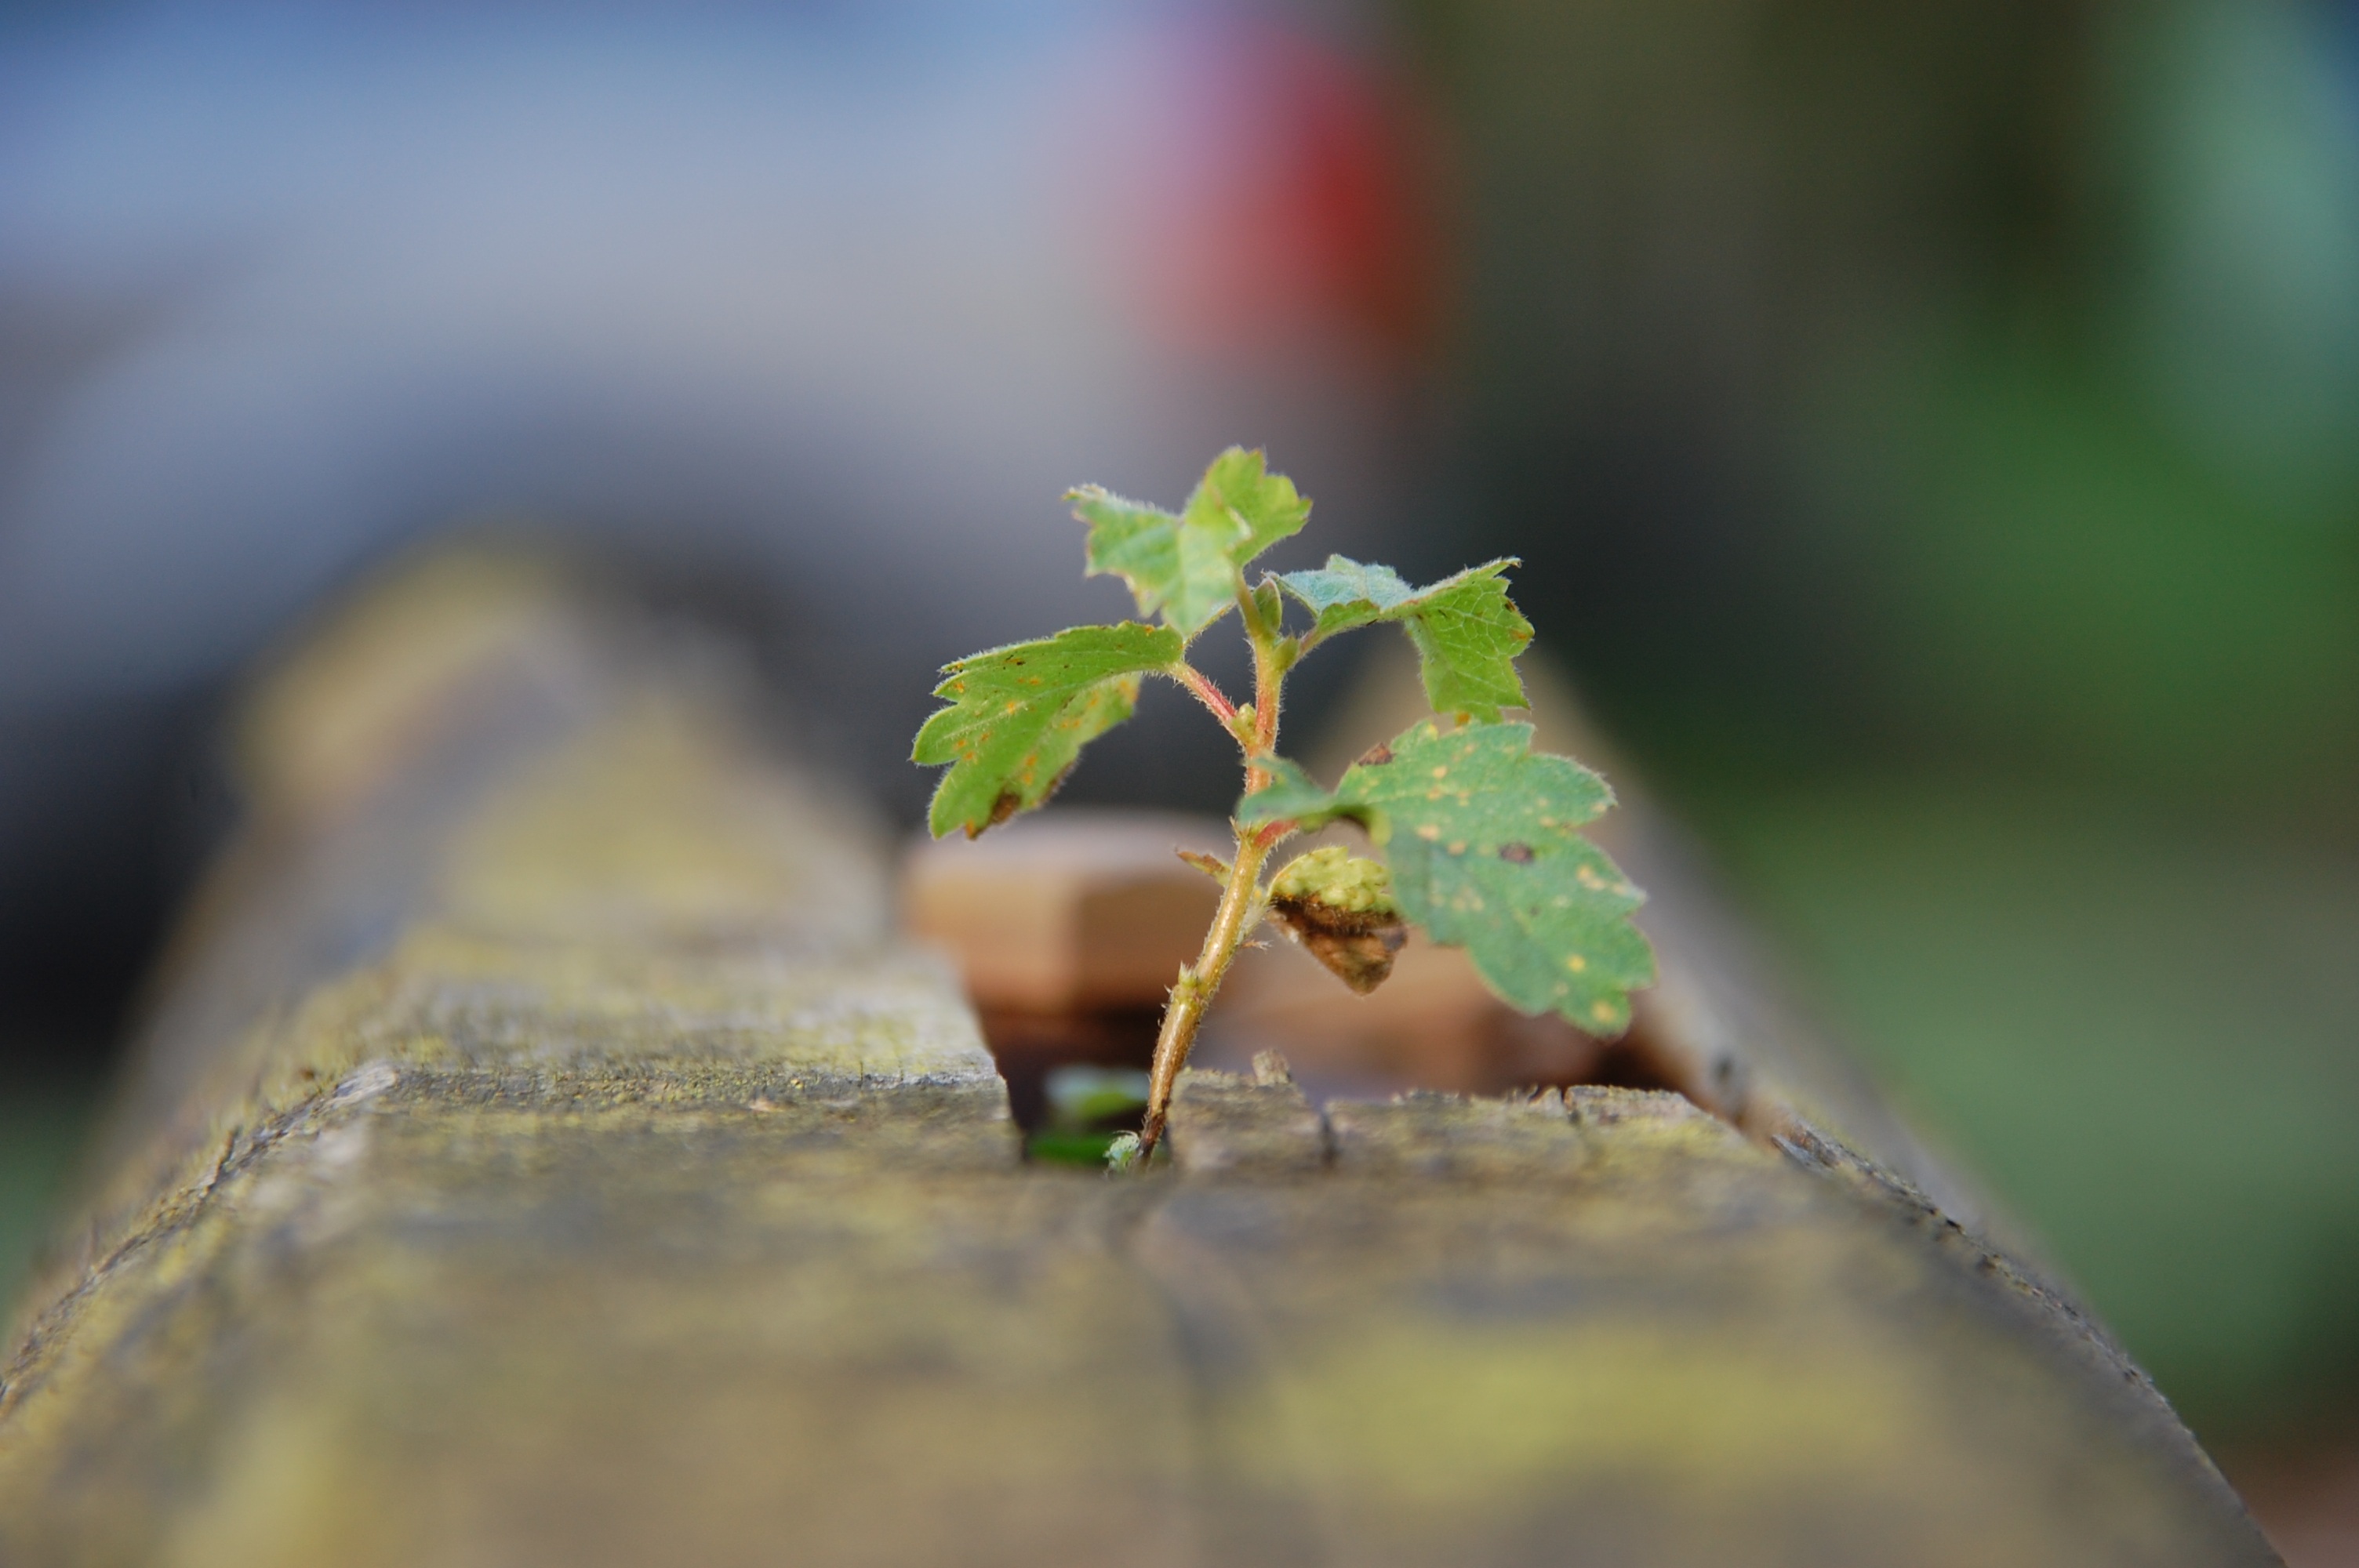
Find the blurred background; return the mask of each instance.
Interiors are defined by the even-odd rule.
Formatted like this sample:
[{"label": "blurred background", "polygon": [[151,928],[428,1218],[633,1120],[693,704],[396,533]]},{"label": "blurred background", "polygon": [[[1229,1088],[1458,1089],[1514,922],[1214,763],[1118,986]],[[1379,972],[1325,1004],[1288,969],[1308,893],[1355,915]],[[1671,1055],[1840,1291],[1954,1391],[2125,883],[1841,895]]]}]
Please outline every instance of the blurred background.
[{"label": "blurred background", "polygon": [[[1684,817],[1803,987],[1912,1116],[2022,1216],[2244,1486],[2295,1562],[2359,1561],[2359,0],[1366,0],[580,5],[0,5],[0,1290],[15,1279],[96,1098],[169,913],[237,812],[217,732],[240,674],[368,568],[448,527],[560,532],[755,649],[805,739],[911,824],[931,781],[901,760],[942,659],[1127,605],[1111,582],[1084,582],[1060,492],[1084,479],[1170,504],[1220,445],[1258,443],[1320,503],[1313,543],[1432,575],[1505,551],[1523,556],[1517,599],[1650,786]],[[1220,736],[1166,692],[1076,774],[1070,797],[1217,810],[1234,786]],[[1306,666],[1305,710],[1351,677],[1343,660]]]}]

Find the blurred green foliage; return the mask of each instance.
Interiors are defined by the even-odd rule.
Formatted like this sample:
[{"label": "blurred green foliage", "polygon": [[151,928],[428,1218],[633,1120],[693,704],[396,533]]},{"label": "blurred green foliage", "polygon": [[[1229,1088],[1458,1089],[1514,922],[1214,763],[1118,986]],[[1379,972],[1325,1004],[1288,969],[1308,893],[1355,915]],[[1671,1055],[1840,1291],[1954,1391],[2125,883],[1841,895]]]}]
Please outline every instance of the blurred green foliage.
[{"label": "blurred green foliage", "polygon": [[2334,812],[2359,757],[2359,496],[2239,484],[2135,395],[2118,368],[2074,352],[1984,341],[1921,351],[1912,378],[1886,373],[1847,389],[1854,414],[1844,442],[1814,452],[1821,476],[1853,465],[1824,494],[1829,536],[1851,569],[1875,578],[1875,656],[1857,677],[1894,749],[1975,769],[2107,781],[2134,799],[2204,799],[2232,809],[2295,806]]},{"label": "blurred green foliage", "polygon": [[1779,934],[1905,1108],[2026,1220],[2200,1431],[2242,1436],[2267,1426],[2336,1420],[2359,1398],[2359,853],[2325,854],[2302,842],[2137,813],[2085,795],[1889,782],[1740,801],[1705,821],[1768,928]]},{"label": "blurred green foliage", "polygon": [[1045,1082],[1048,1121],[1029,1133],[1025,1143],[1028,1157],[1036,1161],[1103,1168],[1109,1147],[1125,1132],[1135,1133],[1142,1119],[1149,1093],[1148,1075],[1141,1070],[1103,1067],[1086,1064],[1067,1064],[1049,1070]]},{"label": "blurred green foliage", "polygon": [[1512,536],[1527,561],[1517,597],[1665,793],[1703,827],[1775,934],[1910,1108],[1994,1184],[2203,1430],[2233,1434],[2359,1416],[2359,14],[2344,0],[1936,0],[1898,7],[1861,0],[1403,0],[1465,174],[1461,463],[1480,501],[1436,529],[1453,556]]},{"label": "blurred green foliage", "polygon": [[52,1217],[50,1209],[88,1128],[94,1095],[82,1085],[12,1085],[0,1091],[0,1316],[11,1311]]}]

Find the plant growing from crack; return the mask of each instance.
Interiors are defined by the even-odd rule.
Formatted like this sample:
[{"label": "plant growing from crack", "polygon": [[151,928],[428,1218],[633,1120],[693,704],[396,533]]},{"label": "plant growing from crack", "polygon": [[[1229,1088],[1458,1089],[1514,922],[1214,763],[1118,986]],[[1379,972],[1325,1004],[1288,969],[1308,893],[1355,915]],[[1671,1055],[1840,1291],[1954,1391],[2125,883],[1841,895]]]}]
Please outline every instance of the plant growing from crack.
[{"label": "plant growing from crack", "polygon": [[[1142,1131],[1109,1153],[1118,1166],[1145,1162],[1161,1140],[1174,1086],[1205,1013],[1239,949],[1265,918],[1276,922],[1358,993],[1383,981],[1412,924],[1438,943],[1465,946],[1490,989],[1525,1013],[1558,1012],[1583,1030],[1610,1039],[1628,1027],[1631,991],[1654,981],[1654,954],[1628,918],[1644,896],[1577,830],[1613,804],[1604,780],[1571,759],[1530,751],[1531,727],[1501,719],[1503,710],[1528,706],[1515,664],[1533,630],[1508,598],[1506,557],[1414,589],[1389,568],[1332,556],[1322,568],[1246,579],[1255,557],[1305,526],[1310,504],[1255,450],[1221,453],[1177,514],[1086,486],[1068,494],[1087,531],[1087,572],[1123,578],[1147,622],[1074,627],[1041,640],[990,649],[949,665],[934,695],[945,700],[915,737],[913,761],[947,767],[929,806],[931,833],[976,835],[1049,799],[1088,742],[1131,716],[1143,678],[1158,675],[1186,687],[1225,729],[1242,751],[1245,790],[1233,814],[1234,858],[1180,852],[1223,889],[1198,959],[1181,968],[1161,1018]],[[1334,636],[1378,622],[1401,626],[1416,648],[1433,716],[1362,756],[1330,790],[1276,752],[1285,679],[1299,662]],[[1254,696],[1238,704],[1188,660],[1193,639],[1234,609],[1253,653]],[[1322,846],[1263,876],[1281,842],[1342,819],[1359,825],[1383,860]],[[1307,614],[1308,626],[1287,630],[1288,601]]]}]

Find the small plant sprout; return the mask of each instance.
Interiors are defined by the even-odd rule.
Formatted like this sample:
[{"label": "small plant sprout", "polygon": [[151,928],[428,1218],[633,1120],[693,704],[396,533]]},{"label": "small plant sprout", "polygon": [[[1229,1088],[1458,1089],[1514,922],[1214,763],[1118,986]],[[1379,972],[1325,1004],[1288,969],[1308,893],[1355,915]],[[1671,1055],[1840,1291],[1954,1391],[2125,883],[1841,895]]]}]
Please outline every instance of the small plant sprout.
[{"label": "small plant sprout", "polygon": [[[1147,622],[1074,627],[1045,639],[992,649],[950,664],[934,695],[946,700],[917,734],[913,760],[947,767],[929,806],[931,833],[976,835],[1049,799],[1089,741],[1131,716],[1144,677],[1169,677],[1195,696],[1241,748],[1245,789],[1233,815],[1234,859],[1180,851],[1223,889],[1199,957],[1180,969],[1160,1022],[1142,1130],[1108,1153],[1117,1169],[1144,1165],[1161,1140],[1174,1085],[1204,1015],[1239,948],[1264,919],[1272,920],[1358,993],[1384,981],[1411,925],[1438,943],[1465,946],[1488,987],[1525,1013],[1557,1012],[1593,1035],[1618,1036],[1630,1022],[1629,992],[1654,981],[1654,953],[1629,918],[1644,896],[1577,830],[1613,804],[1605,781],[1571,759],[1531,751],[1529,725],[1502,721],[1502,710],[1528,706],[1515,664],[1533,633],[1507,596],[1507,557],[1414,589],[1389,568],[1332,556],[1322,568],[1246,579],[1254,558],[1305,526],[1310,504],[1256,452],[1234,448],[1217,457],[1178,514],[1084,486],[1068,495],[1087,529],[1087,571],[1123,578]],[[1366,752],[1328,790],[1276,752],[1285,679],[1303,658],[1336,635],[1380,622],[1400,626],[1417,650],[1432,717]],[[1252,700],[1237,704],[1187,659],[1193,639],[1234,610],[1253,652]],[[1321,846],[1262,876],[1282,841],[1341,820],[1356,823],[1383,860]],[[1308,626],[1286,630],[1289,600]]]}]

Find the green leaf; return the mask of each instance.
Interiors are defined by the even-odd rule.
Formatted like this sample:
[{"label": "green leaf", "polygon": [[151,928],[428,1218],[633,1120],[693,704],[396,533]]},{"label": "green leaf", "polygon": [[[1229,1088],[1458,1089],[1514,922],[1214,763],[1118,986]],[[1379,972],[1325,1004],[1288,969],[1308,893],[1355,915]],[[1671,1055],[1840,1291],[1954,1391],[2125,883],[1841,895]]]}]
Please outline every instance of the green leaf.
[{"label": "green leaf", "polygon": [[929,717],[916,738],[911,757],[919,764],[951,764],[932,799],[929,824],[936,838],[962,827],[970,838],[1021,811],[1034,809],[1052,795],[1087,742],[1132,715],[1142,673],[1166,669],[1182,657],[1182,638],[1173,630],[1128,623],[1073,628],[1044,640],[988,650],[948,665],[934,694],[951,703]]},{"label": "green leaf", "polygon": [[1282,631],[1284,609],[1282,594],[1275,579],[1266,578],[1253,589],[1254,606],[1265,631],[1274,636]]},{"label": "green leaf", "polygon": [[1188,524],[1207,528],[1226,527],[1241,529],[1243,534],[1231,552],[1231,559],[1240,568],[1281,540],[1299,531],[1306,524],[1311,507],[1287,477],[1266,472],[1265,453],[1232,446],[1212,461],[1182,514]]},{"label": "green leaf", "polygon": [[1282,757],[1267,756],[1256,759],[1255,764],[1271,775],[1268,784],[1245,795],[1240,803],[1238,819],[1248,826],[1328,811],[1331,819],[1333,797],[1296,763]]},{"label": "green leaf", "polygon": [[1159,614],[1166,624],[1190,640],[1233,606],[1242,587],[1242,568],[1269,546],[1303,527],[1310,507],[1287,478],[1266,473],[1264,454],[1233,447],[1213,460],[1180,514],[1115,496],[1097,486],[1082,486],[1069,493],[1077,518],[1088,524],[1087,559],[1089,575],[1117,574],[1131,588],[1141,615]]},{"label": "green leaf", "polygon": [[1643,899],[1607,858],[1575,831],[1612,805],[1612,792],[1599,776],[1567,758],[1530,752],[1528,724],[1477,723],[1447,732],[1428,719],[1353,764],[1333,792],[1317,792],[1296,770],[1239,803],[1237,819],[1247,826],[1289,817],[1308,830],[1343,817],[1358,821],[1383,849],[1392,872],[1392,892],[1408,917],[1440,943],[1465,946],[1492,990],[1527,1013],[1556,1011],[1592,1033],[1611,1036],[1627,1028],[1630,992],[1655,980],[1653,950],[1628,918]]},{"label": "green leaf", "polygon": [[1437,711],[1495,721],[1502,708],[1528,706],[1513,662],[1532,639],[1533,628],[1508,599],[1504,572],[1518,562],[1511,557],[1472,568],[1421,589],[1413,589],[1388,567],[1361,563],[1332,555],[1323,568],[1279,575],[1275,579],[1318,617],[1310,637],[1314,640],[1375,622],[1401,623],[1420,655],[1421,672],[1430,702]]},{"label": "green leaf", "polygon": [[1127,501],[1091,485],[1070,492],[1076,516],[1090,525],[1087,547],[1088,575],[1117,574],[1130,586],[1141,615],[1157,615],[1184,638],[1192,638],[1234,604],[1236,568],[1228,553],[1234,541],[1222,533],[1189,525],[1184,520],[1160,509]]},{"label": "green leaf", "polygon": [[1331,555],[1324,568],[1277,575],[1274,579],[1317,614],[1313,635],[1322,637],[1376,622],[1419,596],[1390,567],[1355,562],[1341,555]]},{"label": "green leaf", "polygon": [[1027,1157],[1036,1162],[1098,1168],[1107,1163],[1110,1148],[1125,1137],[1136,1146],[1138,1135],[1110,1130],[1092,1131],[1071,1131],[1043,1129],[1032,1132],[1025,1141]]}]

